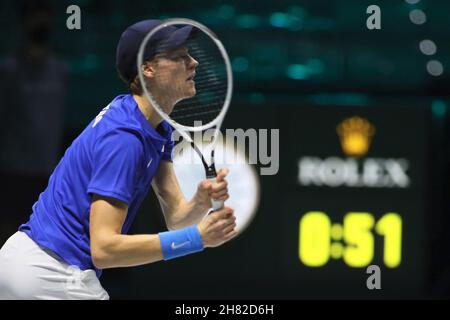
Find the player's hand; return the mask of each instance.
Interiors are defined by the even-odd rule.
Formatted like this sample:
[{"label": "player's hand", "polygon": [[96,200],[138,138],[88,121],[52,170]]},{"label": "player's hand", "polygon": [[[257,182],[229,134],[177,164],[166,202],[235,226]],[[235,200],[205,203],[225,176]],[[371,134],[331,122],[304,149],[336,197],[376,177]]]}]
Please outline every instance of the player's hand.
[{"label": "player's hand", "polygon": [[225,207],[217,211],[213,212],[200,222],[197,226],[201,235],[203,242],[204,247],[216,247],[230,240],[237,235],[236,226],[236,218],[234,215],[234,210],[229,207]]},{"label": "player's hand", "polygon": [[228,189],[228,183],[225,178],[228,174],[229,170],[225,168],[219,170],[216,178],[216,182],[213,182],[206,179],[201,182],[198,186],[197,191],[195,197],[195,201],[201,206],[209,208],[212,206],[211,199],[219,201],[225,201],[229,198]]}]

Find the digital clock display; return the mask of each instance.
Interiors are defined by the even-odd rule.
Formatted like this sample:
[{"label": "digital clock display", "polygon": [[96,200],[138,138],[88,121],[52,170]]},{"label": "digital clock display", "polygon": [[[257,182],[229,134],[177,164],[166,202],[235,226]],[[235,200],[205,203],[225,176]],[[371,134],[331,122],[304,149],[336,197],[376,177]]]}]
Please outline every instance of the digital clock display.
[{"label": "digital clock display", "polygon": [[377,222],[373,214],[366,212],[350,212],[345,214],[343,224],[333,223],[330,218],[326,213],[318,211],[311,211],[302,216],[299,222],[299,259],[305,266],[312,267],[320,267],[325,265],[330,259],[342,259],[349,267],[365,267],[369,265],[373,262],[374,256],[375,237],[380,236],[384,238],[383,253],[383,262],[386,267],[391,268],[396,268],[401,264],[402,246],[402,217],[397,213],[386,213]]}]

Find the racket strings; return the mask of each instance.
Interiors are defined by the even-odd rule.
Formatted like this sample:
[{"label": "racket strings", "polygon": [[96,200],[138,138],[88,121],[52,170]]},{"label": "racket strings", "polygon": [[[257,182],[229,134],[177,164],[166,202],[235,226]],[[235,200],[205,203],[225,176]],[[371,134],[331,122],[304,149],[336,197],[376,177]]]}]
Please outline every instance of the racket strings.
[{"label": "racket strings", "polygon": [[[217,110],[208,110],[204,111],[196,113],[198,119],[198,116],[203,116],[209,114],[216,114],[217,112]],[[182,119],[189,118],[193,117],[189,114],[185,114],[187,115],[177,115],[177,119],[181,120]],[[202,125],[206,124],[199,120],[196,121],[200,121],[201,125]]]},{"label": "racket strings", "polygon": [[171,115],[174,119],[179,117],[180,116],[190,115],[190,116],[194,117],[197,115],[204,114],[205,110],[206,111],[210,113],[219,111],[221,108],[220,104],[224,102],[222,101],[218,101],[218,102],[209,107],[193,105],[184,106],[182,109],[172,112],[172,115]]},{"label": "racket strings", "polygon": [[[195,105],[189,106],[184,106],[180,109],[172,112],[171,117],[178,122],[182,122],[179,120],[185,120],[190,118],[194,121],[200,121],[205,125],[205,119],[201,117],[205,115],[214,115],[213,119],[221,111],[222,107],[224,101],[222,100],[212,103],[208,105],[200,105],[202,106]],[[208,118],[207,120],[213,120]]]},{"label": "racket strings", "polygon": [[206,109],[204,108],[211,109],[220,110],[224,101],[224,100],[221,96],[216,100],[210,100],[209,103],[205,103],[201,105],[194,104],[190,103],[186,103],[181,106],[179,106],[177,110],[174,110],[171,114],[171,118],[175,118],[177,114],[180,114],[186,112],[190,112],[193,116],[196,113],[191,113],[195,110]]}]

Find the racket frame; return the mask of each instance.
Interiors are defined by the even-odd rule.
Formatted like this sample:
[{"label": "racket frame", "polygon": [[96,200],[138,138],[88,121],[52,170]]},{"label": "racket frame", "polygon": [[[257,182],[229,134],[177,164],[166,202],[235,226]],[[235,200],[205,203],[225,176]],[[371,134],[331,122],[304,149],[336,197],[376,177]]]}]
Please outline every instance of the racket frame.
[{"label": "racket frame", "polygon": [[[214,148],[217,136],[225,116],[228,110],[231,100],[233,88],[233,81],[231,64],[229,57],[225,48],[214,32],[204,25],[196,21],[185,18],[171,18],[163,21],[146,35],[141,44],[138,52],[137,61],[137,68],[140,81],[145,95],[159,115],[170,124],[173,128],[177,130],[184,139],[189,142],[201,159],[205,172],[206,178],[211,181],[215,182],[217,176],[214,159]],[[156,101],[149,92],[145,84],[144,76],[142,70],[142,66],[144,62],[144,52],[147,42],[155,33],[164,28],[173,25],[191,25],[199,29],[211,38],[219,50],[224,60],[227,77],[227,89],[223,106],[218,116],[208,123],[200,126],[188,126],[182,125],[171,119],[170,116],[163,112]],[[186,132],[197,132],[209,129],[215,126],[215,130],[212,141],[210,145],[211,150],[210,165],[206,162],[202,153],[195,144],[191,136]],[[212,200],[213,208],[214,211],[223,207],[223,201],[218,201]]]}]

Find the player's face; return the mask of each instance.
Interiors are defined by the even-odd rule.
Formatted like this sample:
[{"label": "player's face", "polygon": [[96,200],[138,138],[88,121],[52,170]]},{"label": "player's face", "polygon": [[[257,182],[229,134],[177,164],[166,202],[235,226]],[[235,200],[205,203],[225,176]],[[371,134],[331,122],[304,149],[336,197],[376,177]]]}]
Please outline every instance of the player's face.
[{"label": "player's face", "polygon": [[158,88],[163,91],[162,94],[172,97],[174,102],[177,102],[183,99],[190,98],[196,94],[195,81],[194,79],[195,75],[195,70],[199,63],[191,56],[190,56],[187,48],[183,46],[173,50],[157,56],[157,64],[155,70],[155,80],[158,84]]}]

